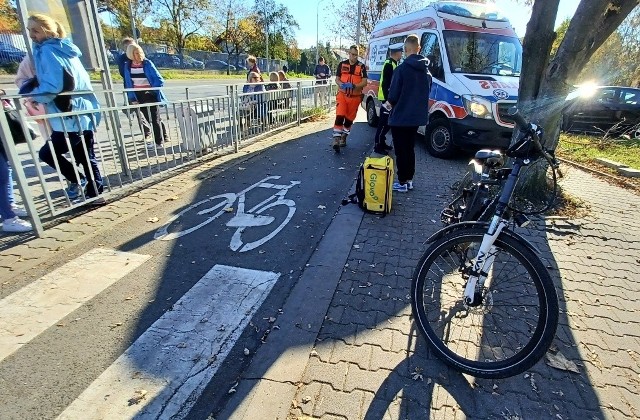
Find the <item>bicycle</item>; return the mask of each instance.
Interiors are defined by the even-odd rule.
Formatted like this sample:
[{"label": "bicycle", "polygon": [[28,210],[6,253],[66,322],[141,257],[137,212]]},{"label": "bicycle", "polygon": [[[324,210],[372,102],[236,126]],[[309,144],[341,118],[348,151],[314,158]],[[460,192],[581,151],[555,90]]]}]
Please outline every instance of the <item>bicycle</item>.
[{"label": "bicycle", "polygon": [[[167,241],[180,238],[212,222],[224,214],[233,212],[232,206],[238,200],[238,207],[235,215],[225,225],[236,228],[230,242],[230,248],[234,251],[245,252],[257,248],[278,234],[292,218],[296,210],[295,201],[284,198],[289,189],[300,184],[300,181],[292,181],[287,185],[270,183],[266,181],[280,179],[282,176],[269,176],[237,193],[225,193],[208,198],[195,203],[173,216],[161,227],[154,233],[154,239]],[[257,240],[243,244],[242,235],[246,228],[251,227],[267,226],[275,221],[275,217],[262,214],[277,206],[287,206],[288,210],[285,219],[269,234]],[[274,194],[268,197],[245,212],[246,193],[256,188],[265,188],[279,190]],[[211,215],[193,227],[181,222],[184,218],[187,223],[199,220],[194,216],[206,216]],[[191,216],[190,212],[212,202],[217,204],[201,209]],[[190,218],[183,217],[189,213]],[[169,231],[173,225],[176,229]]]},{"label": "bicycle", "polygon": [[[514,159],[511,168],[499,168],[503,163],[501,152],[485,151],[477,155],[480,173],[485,175],[484,180],[476,182],[473,192],[477,201],[461,212],[452,214],[451,222],[462,220],[438,231],[427,241],[430,245],[423,255],[413,274],[411,290],[412,310],[419,329],[436,356],[453,368],[476,377],[489,378],[503,378],[519,374],[530,368],[546,353],[555,335],[559,314],[558,298],[550,274],[530,243],[508,227],[511,222],[522,227],[528,222],[527,216],[509,206],[522,168],[544,157],[554,172],[559,169],[555,158],[541,146],[540,139],[542,132],[537,126],[527,123],[517,111],[511,110],[511,116],[522,131],[518,141],[506,150],[505,155]],[[475,194],[479,191],[489,194],[488,186],[501,185],[500,193],[493,199]],[[488,212],[492,208],[491,221],[471,220],[474,216],[481,220]]]}]

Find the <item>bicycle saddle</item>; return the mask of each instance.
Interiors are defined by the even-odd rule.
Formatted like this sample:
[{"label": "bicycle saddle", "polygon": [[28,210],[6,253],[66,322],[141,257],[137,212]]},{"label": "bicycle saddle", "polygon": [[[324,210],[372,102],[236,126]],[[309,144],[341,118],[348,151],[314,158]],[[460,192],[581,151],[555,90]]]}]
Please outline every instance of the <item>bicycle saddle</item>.
[{"label": "bicycle saddle", "polygon": [[501,150],[496,150],[482,149],[475,153],[475,159],[476,159],[488,167],[493,168],[502,166],[504,164],[504,160]]}]

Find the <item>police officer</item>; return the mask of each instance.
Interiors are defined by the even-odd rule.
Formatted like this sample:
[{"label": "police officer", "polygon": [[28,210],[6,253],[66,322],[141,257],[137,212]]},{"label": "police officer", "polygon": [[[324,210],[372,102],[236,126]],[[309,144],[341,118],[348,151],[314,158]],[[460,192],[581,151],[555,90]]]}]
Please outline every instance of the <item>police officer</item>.
[{"label": "police officer", "polygon": [[339,89],[336,99],[336,117],[333,130],[333,142],[332,146],[335,151],[339,153],[341,147],[346,146],[346,139],[357,114],[361,99],[362,90],[367,84],[367,74],[365,65],[358,60],[359,50],[356,45],[352,45],[349,50],[349,59],[339,63],[337,68],[335,81]]},{"label": "police officer", "polygon": [[389,58],[384,62],[380,78],[378,94],[378,98],[381,103],[380,112],[380,116],[374,142],[374,152],[381,154],[387,154],[387,151],[393,148],[386,144],[386,135],[389,130],[388,121],[390,109],[387,100],[391,83],[393,72],[399,63],[397,62],[401,59],[404,43],[397,43],[389,46]]}]

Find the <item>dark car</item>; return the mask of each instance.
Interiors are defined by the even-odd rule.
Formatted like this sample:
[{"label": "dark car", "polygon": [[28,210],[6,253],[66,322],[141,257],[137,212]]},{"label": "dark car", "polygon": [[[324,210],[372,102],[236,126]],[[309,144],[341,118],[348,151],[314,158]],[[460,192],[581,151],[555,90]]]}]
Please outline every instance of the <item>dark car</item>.
[{"label": "dark car", "polygon": [[562,127],[564,131],[603,134],[609,132],[616,135],[627,134],[635,138],[640,138],[640,89],[627,87],[606,86],[587,89],[579,89],[575,95],[569,95],[563,117]]},{"label": "dark car", "polygon": [[178,56],[173,54],[164,53],[160,53],[156,53],[150,54],[147,58],[153,62],[156,67],[163,68],[181,68],[181,62]]},{"label": "dark car", "polygon": [[236,69],[235,65],[230,65],[226,62],[221,60],[210,60],[205,63],[205,67],[208,69],[219,70],[227,70],[228,67],[230,71],[235,71]]},{"label": "dark car", "polygon": [[204,62],[193,58],[187,55],[184,55],[182,59],[182,67],[186,69],[186,68],[199,69],[203,69],[206,67],[205,66]]},{"label": "dark car", "polygon": [[0,41],[0,64],[5,64],[13,62],[18,63],[22,61],[26,54],[26,52],[19,49],[7,43]]}]

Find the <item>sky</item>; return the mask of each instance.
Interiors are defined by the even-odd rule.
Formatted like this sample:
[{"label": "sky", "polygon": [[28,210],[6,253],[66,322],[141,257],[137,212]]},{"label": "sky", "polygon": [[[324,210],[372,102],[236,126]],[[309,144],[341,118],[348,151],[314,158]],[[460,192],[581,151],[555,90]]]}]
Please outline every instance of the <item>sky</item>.
[{"label": "sky", "polygon": [[[333,13],[328,9],[334,0],[323,0],[311,2],[296,0],[276,0],[276,2],[286,6],[294,17],[300,26],[300,30],[297,30],[296,36],[299,48],[309,48],[316,44],[316,24],[319,28],[318,35],[322,43],[329,41],[333,45],[338,45],[340,41],[340,34],[332,33],[329,28],[329,23],[333,18]],[[530,16],[530,8],[512,0],[495,0],[496,4],[510,20],[519,36],[524,36],[526,25]],[[557,27],[565,18],[573,16],[580,0],[561,0],[556,22]],[[354,4],[354,11],[357,10],[357,0],[353,0]]]}]

